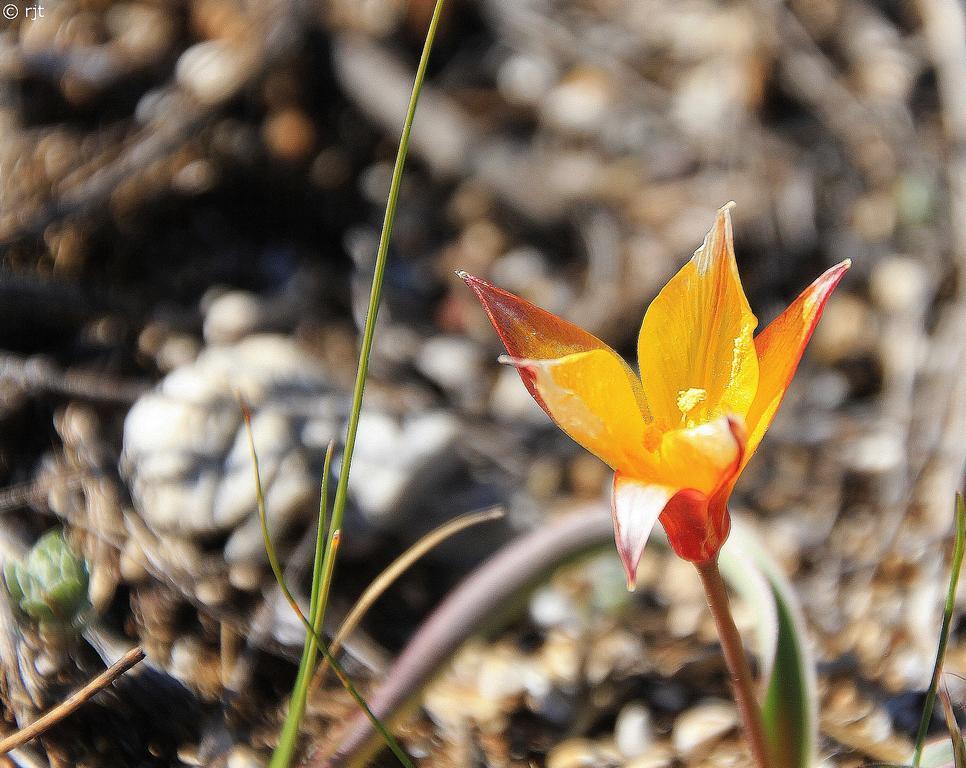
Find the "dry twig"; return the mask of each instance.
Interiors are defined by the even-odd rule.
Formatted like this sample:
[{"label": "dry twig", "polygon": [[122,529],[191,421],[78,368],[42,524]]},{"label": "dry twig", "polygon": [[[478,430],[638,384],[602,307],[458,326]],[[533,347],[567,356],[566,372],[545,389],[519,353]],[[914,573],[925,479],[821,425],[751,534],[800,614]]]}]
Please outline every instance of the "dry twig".
[{"label": "dry twig", "polygon": [[116,662],[74,694],[32,723],[22,728],[0,741],[0,755],[3,755],[35,738],[73,713],[100,691],[109,686],[122,675],[146,657],[142,647],[135,647]]}]

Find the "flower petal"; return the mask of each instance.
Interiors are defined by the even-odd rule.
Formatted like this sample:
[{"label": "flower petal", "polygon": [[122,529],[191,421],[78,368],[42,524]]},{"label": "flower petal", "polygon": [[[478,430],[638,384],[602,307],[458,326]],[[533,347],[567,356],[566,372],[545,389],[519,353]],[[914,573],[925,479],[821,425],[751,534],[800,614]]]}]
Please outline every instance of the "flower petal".
[{"label": "flower petal", "polygon": [[628,471],[636,471],[641,468],[646,445],[656,445],[656,439],[643,417],[637,377],[622,359],[608,348],[575,353],[553,360],[537,360],[502,357],[501,361],[515,365],[537,400],[556,423],[573,439],[613,468]]},{"label": "flower petal", "polygon": [[846,260],[828,270],[811,285],[780,315],[761,332],[755,340],[760,374],[757,393],[746,418],[749,434],[745,463],[754,452],[772,421],[829,297],[851,265],[851,260]]},{"label": "flower petal", "polygon": [[715,497],[711,499],[698,491],[691,489],[685,489],[673,496],[663,510],[660,519],[672,547],[678,556],[689,561],[699,563],[706,562],[716,557],[730,532],[730,516],[726,503]]},{"label": "flower petal", "polygon": [[667,433],[644,476],[628,476],[621,472],[615,473],[612,507],[618,551],[628,577],[628,586],[632,589],[638,562],[656,519],[660,519],[673,549],[680,557],[696,562],[704,562],[716,556],[731,530],[727,504],[742,461],[745,441],[743,428],[736,418],[723,417],[715,421],[695,428]]},{"label": "flower petal", "polygon": [[612,508],[617,549],[626,573],[628,591],[634,591],[636,584],[636,572],[644,547],[657,520],[665,506],[675,493],[676,489],[640,481],[616,472],[614,478]]},{"label": "flower petal", "polygon": [[648,308],[639,334],[638,355],[645,397],[656,423],[664,429],[704,422],[728,413],[744,416],[752,403],[758,382],[758,362],[753,341],[757,320],[751,311],[740,282],[734,255],[730,203],[719,210],[714,225],[693,257],[665,286]]},{"label": "flower petal", "polygon": [[459,274],[476,294],[511,358],[505,360],[516,366],[526,387],[537,402],[569,436],[614,468],[630,469],[637,466],[645,445],[655,443],[655,438],[649,437],[648,412],[640,382],[636,374],[617,353],[590,333],[514,295],[466,273]]},{"label": "flower petal", "polygon": [[501,289],[465,272],[457,273],[476,294],[511,357],[541,360],[560,358],[573,353],[597,349],[610,349],[604,342],[575,325],[513,294]]},{"label": "flower petal", "polygon": [[658,464],[659,477],[665,483],[678,488],[690,488],[710,497],[736,476],[741,465],[746,443],[744,428],[738,418],[725,416],[692,428],[673,430],[664,434],[661,439]]}]

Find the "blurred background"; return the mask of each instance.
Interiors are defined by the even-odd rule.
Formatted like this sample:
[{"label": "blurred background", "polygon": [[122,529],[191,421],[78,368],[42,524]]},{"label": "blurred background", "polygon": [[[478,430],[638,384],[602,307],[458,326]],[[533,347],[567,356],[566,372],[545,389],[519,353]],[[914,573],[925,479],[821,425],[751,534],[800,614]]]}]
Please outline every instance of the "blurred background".
[{"label": "blurred background", "polygon": [[[777,421],[739,484],[733,505],[757,528],[800,592],[819,663],[824,760],[837,767],[903,760],[914,735],[938,637],[954,491],[962,487],[966,420],[966,40],[961,0],[450,0],[415,123],[350,487],[350,507],[331,615],[336,623],[372,577],[424,532],[459,513],[502,504],[506,518],[463,534],[427,556],[380,601],[347,648],[346,664],[367,691],[450,587],[512,537],[566,512],[606,505],[607,468],[568,441],[531,402],[513,371],[496,364],[500,344],[454,269],[478,274],[594,332],[631,358],[645,305],[699,244],[720,205],[735,199],[736,252],[745,287],[762,327],[825,268],[847,257],[855,264],[828,307]],[[7,730],[36,716],[134,642],[145,644],[151,664],[7,763],[19,765],[262,765],[275,741],[303,636],[266,568],[236,390],[251,402],[272,526],[297,593],[307,593],[323,450],[343,434],[375,251],[399,129],[433,3],[428,0],[12,0],[0,12],[0,559],[18,560],[46,529],[62,526],[91,569],[85,639],[53,645],[2,609],[2,705]],[[691,569],[657,547],[646,553],[637,596],[626,596],[614,552],[558,574],[487,636],[471,640],[399,731],[412,753],[429,766],[742,766],[724,667]],[[354,704],[330,682],[311,701],[307,726],[317,744],[331,743]],[[957,623],[946,669],[966,672],[966,641]],[[948,675],[952,699],[962,701],[963,681]]]}]

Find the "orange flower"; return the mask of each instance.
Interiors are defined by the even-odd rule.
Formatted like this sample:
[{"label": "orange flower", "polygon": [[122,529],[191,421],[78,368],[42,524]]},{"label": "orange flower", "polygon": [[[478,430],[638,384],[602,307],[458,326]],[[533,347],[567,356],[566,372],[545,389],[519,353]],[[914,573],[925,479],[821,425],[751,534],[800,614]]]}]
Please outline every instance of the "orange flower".
[{"label": "orange flower", "polygon": [[510,355],[500,360],[514,365],[534,399],[570,437],[615,469],[612,506],[617,546],[632,589],[640,556],[654,525],[659,518],[677,555],[698,564],[715,558],[731,529],[727,503],[738,477],[772,421],[827,300],[851,263],[847,260],[825,272],[756,338],[752,336],[757,325],[741,286],[733,249],[731,202],[719,211],[714,225],[690,261],[669,281],[647,309],[639,335],[638,354],[641,377],[612,349],[591,334],[519,298],[466,273],[459,273],[477,295]]}]

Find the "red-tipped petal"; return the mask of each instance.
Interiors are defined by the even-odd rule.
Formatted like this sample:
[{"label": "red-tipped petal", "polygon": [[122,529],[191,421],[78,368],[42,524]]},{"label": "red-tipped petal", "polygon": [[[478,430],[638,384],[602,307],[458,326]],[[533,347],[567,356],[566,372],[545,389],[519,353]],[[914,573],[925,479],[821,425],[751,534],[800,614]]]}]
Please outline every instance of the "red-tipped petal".
[{"label": "red-tipped petal", "polygon": [[604,342],[575,325],[517,296],[465,272],[458,272],[459,277],[474,291],[511,357],[524,359],[543,360],[559,358],[570,354],[597,349],[610,349]]},{"label": "red-tipped petal", "polygon": [[649,440],[646,405],[638,376],[620,356],[596,337],[520,298],[465,273],[459,274],[474,291],[509,353],[505,361],[514,365],[533,398],[569,436],[615,469],[631,470],[640,467],[639,458]]},{"label": "red-tipped petal", "polygon": [[845,260],[827,271],[816,280],[780,315],[755,338],[759,367],[759,380],[757,393],[746,418],[749,434],[745,463],[754,452],[771,423],[797,368],[805,348],[833,291],[851,265],[851,260]]}]

